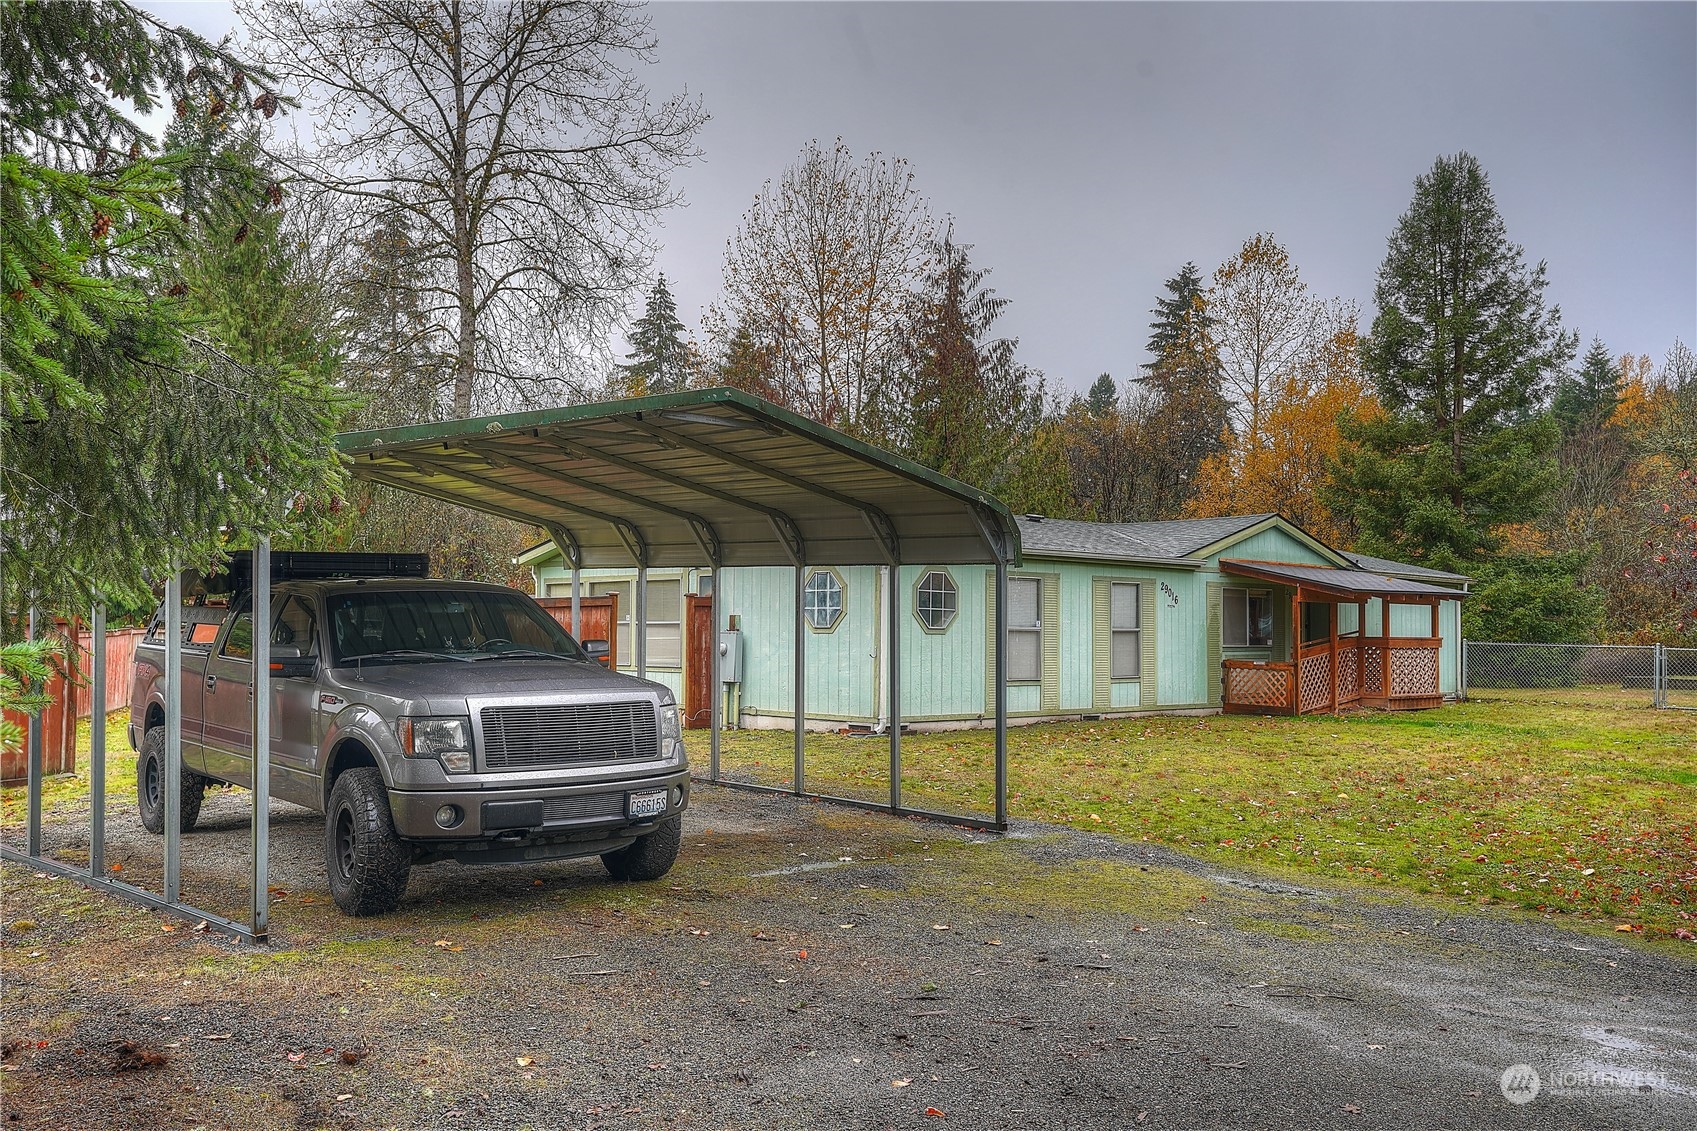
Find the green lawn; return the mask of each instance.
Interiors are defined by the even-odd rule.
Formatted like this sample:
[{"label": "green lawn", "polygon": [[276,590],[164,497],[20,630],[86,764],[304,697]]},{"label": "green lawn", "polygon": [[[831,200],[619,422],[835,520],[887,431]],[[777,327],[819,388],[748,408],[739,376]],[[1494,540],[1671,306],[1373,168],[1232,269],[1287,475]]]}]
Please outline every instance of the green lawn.
[{"label": "green lawn", "polygon": [[[1697,931],[1697,714],[1502,697],[1421,712],[1360,713],[1338,718],[1168,717],[1013,728],[1009,740],[1009,804],[1012,817],[1062,823],[1165,844],[1224,863],[1358,880],[1480,904],[1494,904],[1637,928],[1652,936]],[[989,730],[904,736],[903,802],[954,813],[987,813],[992,802],[993,756]],[[810,734],[806,772],[809,790],[879,800],[889,796],[886,739]],[[723,762],[727,776],[781,786],[791,779],[791,740],[788,732],[742,731],[725,736]],[[706,735],[690,732],[698,773],[705,773]]]},{"label": "green lawn", "polygon": [[[1601,707],[1503,697],[1422,712],[1357,714],[1339,718],[1175,717],[1021,727],[1010,731],[1010,810],[1013,817],[1054,822],[1160,843],[1224,863],[1279,872],[1344,878],[1468,902],[1528,909],[1610,926],[1631,925],[1652,936],[1697,931],[1697,713]],[[904,737],[904,803],[947,812],[988,813],[992,794],[992,733],[976,729]],[[889,796],[886,740],[826,734],[808,736],[808,789],[881,802]],[[787,786],[792,765],[788,732],[740,731],[724,736],[724,772],[736,778]],[[118,713],[109,731],[109,790],[114,797],[134,794],[134,763]],[[87,797],[86,723],[78,772],[48,781],[46,804],[80,807]],[[2,818],[10,833],[23,821],[24,790],[5,789]],[[688,731],[697,772],[706,773],[706,734]]]}]

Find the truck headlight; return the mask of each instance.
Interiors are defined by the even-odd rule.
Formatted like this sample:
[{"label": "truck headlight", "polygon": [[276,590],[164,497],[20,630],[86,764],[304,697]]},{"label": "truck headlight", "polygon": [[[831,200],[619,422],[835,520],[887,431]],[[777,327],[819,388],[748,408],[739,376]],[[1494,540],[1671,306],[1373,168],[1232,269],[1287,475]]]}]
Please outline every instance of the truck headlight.
[{"label": "truck headlight", "polygon": [[398,736],[404,753],[409,757],[438,758],[447,770],[455,772],[468,772],[472,767],[470,720],[466,717],[402,717],[398,723]]},{"label": "truck headlight", "polygon": [[667,699],[660,702],[659,711],[661,756],[666,759],[675,761],[683,759],[683,751],[680,714],[675,701]]}]

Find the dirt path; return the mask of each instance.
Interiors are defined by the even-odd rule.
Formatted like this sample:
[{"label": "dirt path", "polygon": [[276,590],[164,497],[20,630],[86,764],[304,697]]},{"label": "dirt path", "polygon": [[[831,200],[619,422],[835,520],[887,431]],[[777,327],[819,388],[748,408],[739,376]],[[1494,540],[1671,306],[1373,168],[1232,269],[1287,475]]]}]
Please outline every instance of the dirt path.
[{"label": "dirt path", "polygon": [[[15,866],[4,868],[4,1126],[30,1128],[268,1128],[1453,1127],[1688,1127],[1697,1124],[1697,965],[1534,922],[1448,915],[1435,904],[1258,882],[1161,849],[1034,825],[1004,839],[836,808],[701,787],[678,869],[656,885],[612,885],[594,862],[473,871],[447,864],[417,870],[402,911],[376,921],[342,919],[325,892],[317,818],[279,806],[274,824],[274,945],[246,950]],[[215,910],[237,912],[248,841],[241,793],[215,795],[184,853],[187,894]],[[157,872],[158,846],[123,812],[113,814],[110,858],[139,880]],[[1524,1106],[1507,1103],[1499,1080],[1517,1062],[1538,1070],[1543,1090]],[[48,847],[68,860],[86,852],[86,828],[56,821]]]}]

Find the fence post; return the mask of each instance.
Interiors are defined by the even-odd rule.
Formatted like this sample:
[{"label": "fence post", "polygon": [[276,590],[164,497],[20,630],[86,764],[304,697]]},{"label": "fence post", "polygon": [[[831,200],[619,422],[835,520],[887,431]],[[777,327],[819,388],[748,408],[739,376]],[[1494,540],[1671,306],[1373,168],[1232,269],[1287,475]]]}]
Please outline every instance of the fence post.
[{"label": "fence post", "polygon": [[1665,646],[1658,641],[1653,647],[1653,708],[1666,708],[1668,699],[1667,690],[1668,675]]}]

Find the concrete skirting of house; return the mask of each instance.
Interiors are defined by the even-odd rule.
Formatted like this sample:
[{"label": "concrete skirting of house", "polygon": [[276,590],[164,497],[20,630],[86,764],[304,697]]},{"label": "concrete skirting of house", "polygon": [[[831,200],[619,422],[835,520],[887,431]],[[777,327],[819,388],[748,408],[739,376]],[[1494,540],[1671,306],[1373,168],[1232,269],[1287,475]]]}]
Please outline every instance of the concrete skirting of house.
[{"label": "concrete skirting of house", "polygon": [[[1196,705],[1154,711],[1072,712],[1044,714],[1009,715],[1009,727],[1044,723],[1106,721],[1169,716],[1198,717],[1222,714],[1219,706]],[[994,724],[994,719],[986,716],[903,721],[903,734],[991,728]],[[873,724],[864,719],[832,719],[809,716],[804,725],[809,732],[828,733],[849,730],[870,735],[883,734],[887,729],[886,723]],[[793,714],[745,710],[732,729],[790,731],[793,727]]]}]

